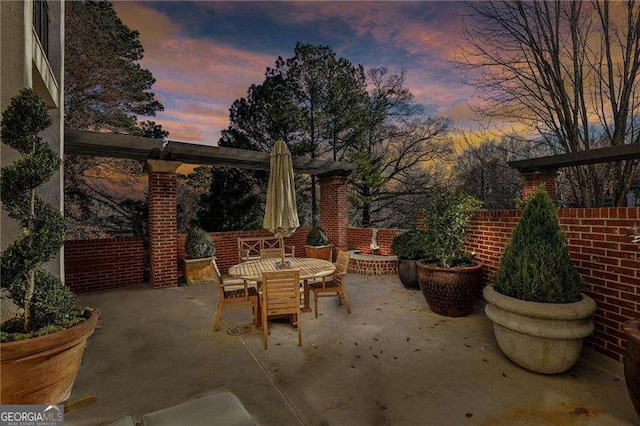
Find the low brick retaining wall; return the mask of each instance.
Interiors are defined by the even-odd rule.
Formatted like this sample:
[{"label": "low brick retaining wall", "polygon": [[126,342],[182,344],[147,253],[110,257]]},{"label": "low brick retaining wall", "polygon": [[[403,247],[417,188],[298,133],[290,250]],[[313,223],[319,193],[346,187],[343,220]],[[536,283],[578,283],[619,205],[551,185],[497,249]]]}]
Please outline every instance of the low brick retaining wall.
[{"label": "low brick retaining wall", "polygon": [[143,237],[126,237],[119,238],[88,240],[69,240],[64,243],[65,284],[75,293],[89,292],[141,285],[144,281],[144,262],[145,254]]},{"label": "low brick retaining wall", "polygon": [[372,255],[362,254],[355,251],[349,251],[350,255],[349,272],[364,275],[394,275],[398,273],[398,264],[396,256]]}]

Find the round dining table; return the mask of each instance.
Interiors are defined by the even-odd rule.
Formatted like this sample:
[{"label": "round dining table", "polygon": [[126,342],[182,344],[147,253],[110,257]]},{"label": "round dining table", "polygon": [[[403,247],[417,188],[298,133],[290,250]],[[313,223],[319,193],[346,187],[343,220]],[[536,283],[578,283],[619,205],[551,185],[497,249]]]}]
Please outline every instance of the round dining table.
[{"label": "round dining table", "polygon": [[301,311],[307,312],[311,311],[309,304],[309,295],[308,280],[325,277],[335,272],[335,265],[329,261],[312,258],[305,258],[289,257],[285,258],[286,268],[280,268],[281,258],[268,258],[245,262],[232,266],[227,273],[231,276],[249,281],[261,282],[263,272],[274,271],[285,269],[296,269],[300,270],[300,279],[304,281],[304,306]]}]

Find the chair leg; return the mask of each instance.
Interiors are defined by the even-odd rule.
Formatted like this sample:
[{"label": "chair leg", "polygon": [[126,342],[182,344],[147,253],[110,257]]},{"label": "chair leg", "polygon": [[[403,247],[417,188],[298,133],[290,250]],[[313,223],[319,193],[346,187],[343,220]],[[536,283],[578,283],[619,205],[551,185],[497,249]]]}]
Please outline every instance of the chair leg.
[{"label": "chair leg", "polygon": [[342,293],[347,310],[348,313],[351,313],[351,308],[349,298],[346,290],[343,286],[342,289]]},{"label": "chair leg", "polygon": [[313,294],[314,292],[314,307],[315,317],[317,320],[318,316],[318,291],[317,293],[314,289]]},{"label": "chair leg", "polygon": [[254,324],[256,327],[259,325],[258,306],[258,302],[256,297],[252,306],[253,310]]},{"label": "chair leg", "polygon": [[219,330],[219,321],[221,317],[222,313],[222,311],[223,301],[219,301],[216,313],[214,324],[214,332]]},{"label": "chair leg", "polygon": [[266,310],[266,305],[264,302],[262,305],[262,321],[263,335],[265,350],[269,349],[268,348],[268,328]]},{"label": "chair leg", "polygon": [[302,346],[302,340],[301,321],[301,316],[299,312],[298,314],[297,321],[298,339],[298,346]]}]

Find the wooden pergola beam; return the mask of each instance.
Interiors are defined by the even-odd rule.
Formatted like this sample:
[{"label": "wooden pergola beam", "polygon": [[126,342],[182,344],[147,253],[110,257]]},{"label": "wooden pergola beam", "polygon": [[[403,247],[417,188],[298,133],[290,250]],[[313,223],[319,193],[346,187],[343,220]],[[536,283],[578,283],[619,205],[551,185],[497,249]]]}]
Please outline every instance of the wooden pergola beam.
[{"label": "wooden pergola beam", "polygon": [[84,155],[98,157],[131,159],[142,161],[160,156],[163,149],[163,142],[157,139],[112,133],[105,133],[65,128],[64,137],[65,149],[65,154],[76,155]]},{"label": "wooden pergola beam", "polygon": [[516,169],[521,173],[544,172],[557,170],[561,168],[575,166],[627,160],[640,159],[640,144],[630,144],[622,146],[609,147],[570,153],[517,161],[512,161],[508,163],[509,166]]},{"label": "wooden pergola beam", "polygon": [[[125,158],[143,161],[150,159],[174,161],[189,164],[229,167],[268,171],[270,167],[270,158],[269,153],[264,152],[214,146],[192,144],[175,141],[168,141],[165,146],[162,141],[150,138],[119,134],[94,132],[74,129],[65,129],[65,153],[70,154],[112,158]],[[302,157],[292,157],[294,172],[321,176],[336,175],[348,175],[355,169],[355,165],[348,163],[314,159]]]}]

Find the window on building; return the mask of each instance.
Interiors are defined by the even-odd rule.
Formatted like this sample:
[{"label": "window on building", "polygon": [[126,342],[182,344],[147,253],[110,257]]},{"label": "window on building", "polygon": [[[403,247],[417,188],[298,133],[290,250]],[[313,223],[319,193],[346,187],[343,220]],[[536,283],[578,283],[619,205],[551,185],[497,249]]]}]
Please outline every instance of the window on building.
[{"label": "window on building", "polygon": [[49,14],[47,0],[34,0],[33,5],[33,26],[39,39],[46,56],[49,57]]}]

